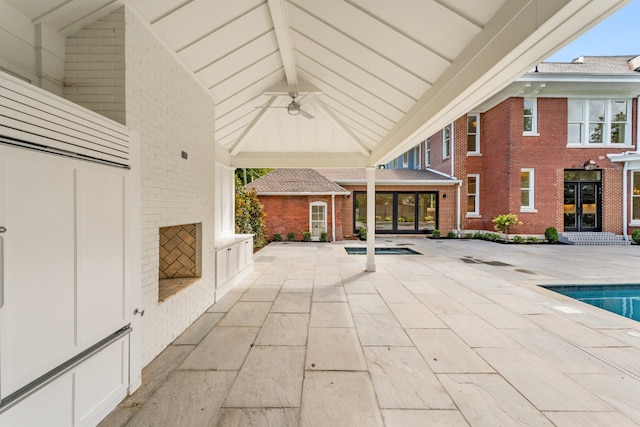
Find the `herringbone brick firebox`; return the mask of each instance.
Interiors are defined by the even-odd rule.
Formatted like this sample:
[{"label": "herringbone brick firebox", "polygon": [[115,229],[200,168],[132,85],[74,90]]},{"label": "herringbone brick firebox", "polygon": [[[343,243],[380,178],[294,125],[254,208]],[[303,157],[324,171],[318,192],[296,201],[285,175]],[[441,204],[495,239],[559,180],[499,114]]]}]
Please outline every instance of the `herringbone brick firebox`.
[{"label": "herringbone brick firebox", "polygon": [[184,224],[180,225],[160,228],[159,233],[159,279],[197,277],[197,228],[196,224]]}]

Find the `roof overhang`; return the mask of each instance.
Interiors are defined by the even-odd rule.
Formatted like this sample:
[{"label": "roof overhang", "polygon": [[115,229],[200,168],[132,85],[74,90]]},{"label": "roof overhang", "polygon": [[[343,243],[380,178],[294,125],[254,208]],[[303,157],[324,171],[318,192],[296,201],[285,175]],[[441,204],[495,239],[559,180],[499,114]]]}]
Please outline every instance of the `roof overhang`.
[{"label": "roof overhang", "polygon": [[[139,21],[216,103],[215,136],[217,159],[235,167],[372,167],[390,161],[493,96],[545,58],[632,0],[483,0],[481,8],[475,0],[434,0],[393,2],[382,0],[251,0],[219,2],[207,0],[0,0],[0,6],[36,27],[40,24],[64,37],[124,6],[130,23]],[[297,101],[310,118],[288,115],[286,106],[293,100],[288,92],[298,92]]]},{"label": "roof overhang", "polygon": [[[392,186],[396,185],[405,186],[448,186],[461,184],[463,181],[454,179],[448,180],[381,180],[375,179],[375,186]],[[340,185],[367,185],[367,180],[342,180],[338,179],[333,181]]]}]

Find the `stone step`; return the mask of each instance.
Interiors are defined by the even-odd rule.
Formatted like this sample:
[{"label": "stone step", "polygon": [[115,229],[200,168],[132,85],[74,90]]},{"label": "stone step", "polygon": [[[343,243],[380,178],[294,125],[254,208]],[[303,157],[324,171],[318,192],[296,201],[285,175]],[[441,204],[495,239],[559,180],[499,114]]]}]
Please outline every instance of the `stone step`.
[{"label": "stone step", "polygon": [[582,245],[628,245],[631,243],[624,240],[624,236],[619,236],[614,233],[608,232],[564,232],[560,235],[571,244]]}]

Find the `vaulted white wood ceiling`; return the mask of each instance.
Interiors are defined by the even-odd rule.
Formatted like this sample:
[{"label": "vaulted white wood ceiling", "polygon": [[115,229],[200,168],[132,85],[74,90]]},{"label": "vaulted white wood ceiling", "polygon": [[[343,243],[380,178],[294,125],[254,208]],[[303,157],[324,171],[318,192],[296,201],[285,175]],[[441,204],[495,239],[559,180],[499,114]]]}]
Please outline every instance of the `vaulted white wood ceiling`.
[{"label": "vaulted white wood ceiling", "polygon": [[[37,22],[45,22],[66,35],[124,4],[137,14],[207,89],[216,103],[216,142],[229,151],[231,164],[240,167],[313,167],[370,166],[383,163],[404,152],[483,101],[538,62],[631,0],[354,0],[5,0]],[[296,92],[303,111],[314,118],[288,114],[289,92]]]}]

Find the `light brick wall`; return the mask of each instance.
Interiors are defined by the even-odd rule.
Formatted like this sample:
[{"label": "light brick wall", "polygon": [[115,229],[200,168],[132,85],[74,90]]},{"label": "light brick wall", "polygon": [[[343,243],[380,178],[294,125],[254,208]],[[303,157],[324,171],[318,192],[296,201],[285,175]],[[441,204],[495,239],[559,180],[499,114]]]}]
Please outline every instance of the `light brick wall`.
[{"label": "light brick wall", "polygon": [[66,53],[64,69],[65,78],[63,96],[70,100],[117,122],[125,124],[125,32],[124,7],[117,11],[66,38]]},{"label": "light brick wall", "polygon": [[[215,162],[214,119],[214,102],[203,90],[153,37],[131,12],[126,11],[126,125],[140,133],[141,140],[142,210],[142,307],[146,312],[142,320],[143,327],[142,340],[143,351],[142,362],[147,364],[214,302],[215,274],[214,230]],[[158,304],[159,227],[202,222],[202,278],[163,303]],[[188,161],[181,158],[182,150],[188,152]]]}]

